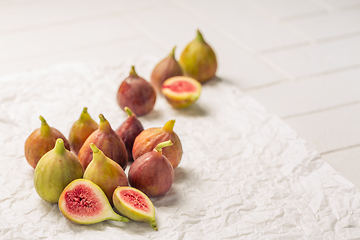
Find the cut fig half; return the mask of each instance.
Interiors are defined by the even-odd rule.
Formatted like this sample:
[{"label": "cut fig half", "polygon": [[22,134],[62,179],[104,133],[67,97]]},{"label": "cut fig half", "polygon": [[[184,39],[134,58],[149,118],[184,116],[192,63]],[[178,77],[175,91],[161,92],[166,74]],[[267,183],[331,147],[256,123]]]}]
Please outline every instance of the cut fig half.
[{"label": "cut fig half", "polygon": [[158,230],[155,218],[155,209],[151,201],[144,193],[139,190],[132,187],[117,187],[113,194],[113,200],[115,208],[119,211],[119,213],[135,221],[145,222],[149,224],[153,229]]},{"label": "cut fig half", "polygon": [[172,77],[165,80],[162,86],[162,92],[166,99],[173,107],[178,108],[184,108],[189,106],[195,102],[199,98],[201,91],[202,85],[195,79],[190,77],[182,76],[175,76],[177,77]]},{"label": "cut fig half", "polygon": [[107,220],[111,220],[118,221],[127,222],[130,220],[128,218],[121,216],[114,212],[105,194],[99,186],[92,182],[88,180],[84,179],[78,179],[71,182],[64,190],[61,195],[58,203],[61,213],[69,220],[74,223],[87,225],[101,222]]}]

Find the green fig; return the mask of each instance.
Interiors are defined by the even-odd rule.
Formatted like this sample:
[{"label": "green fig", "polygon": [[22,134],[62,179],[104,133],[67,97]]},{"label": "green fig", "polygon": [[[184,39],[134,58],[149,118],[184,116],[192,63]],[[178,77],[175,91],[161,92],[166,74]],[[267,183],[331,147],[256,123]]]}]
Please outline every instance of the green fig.
[{"label": "green fig", "polygon": [[132,187],[117,187],[113,194],[113,199],[114,205],[117,211],[121,214],[135,221],[144,222],[149,224],[154,230],[158,230],[157,224],[155,218],[155,209],[153,204],[149,198],[144,193],[139,190]]},{"label": "green fig", "polygon": [[72,126],[69,135],[69,140],[70,146],[72,151],[77,155],[80,149],[86,140],[94,131],[98,129],[98,125],[91,117],[87,111],[87,107],[84,107],[82,112],[79,118]]},{"label": "green fig", "polygon": [[90,147],[93,152],[93,159],[85,170],[83,178],[91,181],[98,185],[102,189],[106,195],[111,205],[113,204],[112,200],[112,196],[115,189],[119,186],[128,186],[128,180],[126,175],[124,171],[120,165],[109,158],[105,156],[103,152],[97,148],[95,144],[90,143]]},{"label": "green fig", "polygon": [[28,163],[34,168],[35,168],[38,162],[43,155],[49,151],[54,148],[56,140],[59,138],[63,139],[64,143],[66,149],[70,150],[70,146],[68,141],[62,133],[58,130],[54,128],[49,126],[46,121],[42,116],[38,116],[41,121],[41,127],[33,131],[26,140],[24,148],[25,150],[25,157]]},{"label": "green fig", "polygon": [[50,203],[57,203],[62,192],[67,185],[74,180],[83,177],[83,172],[82,167],[76,155],[68,150],[64,147],[64,141],[60,138],[58,138],[54,148],[42,156],[35,169],[34,178],[34,185],[37,192],[40,197],[44,200]]},{"label": "green fig", "polygon": [[198,29],[197,33],[197,37],[193,41],[189,43],[181,54],[179,62],[181,66],[185,76],[187,76],[197,79],[201,84],[209,80],[214,77],[217,69],[217,61],[216,56],[213,50],[204,40],[202,35]]},{"label": "green fig", "polygon": [[165,80],[171,77],[178,76],[182,76],[183,74],[181,67],[175,58],[175,51],[176,47],[174,47],[171,53],[165,58],[158,63],[153,70],[151,76],[151,82],[156,91],[161,92],[162,85]]},{"label": "green fig", "polygon": [[83,224],[85,225],[98,223],[107,220],[111,220],[124,222],[128,222],[130,220],[128,218],[121,216],[114,212],[106,196],[100,187],[94,183],[88,180],[84,179],[78,179],[71,182],[63,191],[59,199],[59,209],[64,217],[70,221],[79,224]]}]

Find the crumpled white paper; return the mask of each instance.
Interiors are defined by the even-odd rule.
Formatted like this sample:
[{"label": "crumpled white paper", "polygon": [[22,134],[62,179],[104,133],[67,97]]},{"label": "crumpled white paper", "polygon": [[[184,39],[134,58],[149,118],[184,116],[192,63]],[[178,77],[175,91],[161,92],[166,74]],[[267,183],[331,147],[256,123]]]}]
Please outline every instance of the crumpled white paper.
[{"label": "crumpled white paper", "polygon": [[215,79],[203,85],[202,93],[197,103],[189,108],[180,110],[174,109],[159,95],[154,109],[150,114],[139,118],[145,128],[163,126],[166,121],[176,118],[175,131],[182,141],[184,153],[179,167],[175,169],[175,181],[169,192],[164,196],[152,199],[155,206],[159,231],[155,231],[147,224],[132,221],[125,223],[111,221],[85,226],[74,224],[64,218],[58,210],[58,206],[47,203],[38,196],[34,188],[33,179],[34,170],[28,164],[24,156],[24,142],[31,132],[40,126],[39,114],[43,116],[49,124],[68,136],[71,125],[78,119],[85,105],[93,119],[99,122],[98,115],[102,112],[115,130],[126,118],[126,113],[121,110],[116,101],[116,92],[122,80],[127,77],[133,63],[139,75],[147,79],[156,63],[156,59],[144,58],[125,61],[113,66],[95,63],[65,63],[47,69],[1,77],[0,112],[1,149],[0,180],[0,231],[1,239],[157,239],[278,239],[319,238],[323,239],[355,238],[360,236],[360,193],[352,184],[319,158],[319,154],[277,117],[267,113],[261,105],[241,92],[232,83]]}]

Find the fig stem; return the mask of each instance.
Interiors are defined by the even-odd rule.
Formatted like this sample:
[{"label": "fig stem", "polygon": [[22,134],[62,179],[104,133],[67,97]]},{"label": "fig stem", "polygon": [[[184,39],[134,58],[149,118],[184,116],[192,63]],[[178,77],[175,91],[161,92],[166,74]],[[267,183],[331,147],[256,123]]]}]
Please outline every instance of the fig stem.
[{"label": "fig stem", "polygon": [[155,220],[153,220],[150,224],[153,229],[157,231],[158,229],[157,224]]},{"label": "fig stem", "polygon": [[94,143],[90,143],[90,147],[94,154],[98,153],[99,151],[99,150],[95,144]]},{"label": "fig stem", "polygon": [[54,149],[55,152],[59,154],[64,154],[65,152],[65,148],[63,139],[59,138],[56,141]]},{"label": "fig stem", "polygon": [[82,112],[80,116],[80,119],[84,121],[88,120],[90,117],[90,116],[87,111],[87,107],[84,107]]},{"label": "fig stem", "polygon": [[133,113],[128,107],[125,107],[124,109],[130,118],[133,114]]},{"label": "fig stem", "polygon": [[175,54],[176,46],[174,46],[174,47],[169,55],[170,57],[175,58]]},{"label": "fig stem", "polygon": [[130,75],[133,76],[138,77],[138,75],[135,70],[135,66],[131,66],[131,68]]},{"label": "fig stem", "polygon": [[41,121],[41,126],[40,131],[43,136],[47,136],[51,133],[51,129],[49,125],[47,123],[45,119],[40,115],[39,118]]},{"label": "fig stem", "polygon": [[173,145],[171,141],[172,140],[167,140],[169,141],[162,142],[157,145],[154,150],[158,152],[162,152],[162,148],[169,146],[172,146]]},{"label": "fig stem", "polygon": [[170,121],[166,122],[163,128],[164,130],[169,132],[173,132],[173,129],[175,124],[175,120],[174,119],[172,120],[168,120]]},{"label": "fig stem", "polygon": [[101,114],[99,116],[100,119],[99,128],[100,131],[106,131],[104,132],[110,131],[111,127],[110,124],[104,116],[105,115]]},{"label": "fig stem", "polygon": [[197,34],[196,39],[202,42],[205,42],[201,33],[198,29],[197,32]]}]

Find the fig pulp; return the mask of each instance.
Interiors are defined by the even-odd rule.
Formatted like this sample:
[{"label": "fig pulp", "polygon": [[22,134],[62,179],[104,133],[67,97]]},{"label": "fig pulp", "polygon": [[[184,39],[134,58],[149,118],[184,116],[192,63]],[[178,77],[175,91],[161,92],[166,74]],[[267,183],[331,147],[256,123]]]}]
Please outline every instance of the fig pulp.
[{"label": "fig pulp", "polygon": [[176,47],[174,47],[171,53],[165,58],[158,63],[153,70],[151,76],[151,82],[156,91],[161,92],[162,85],[165,80],[171,77],[177,76],[181,76],[183,75],[181,67],[175,58],[175,51]]},{"label": "fig pulp", "polygon": [[179,164],[181,160],[183,151],[181,142],[177,134],[173,131],[175,120],[170,120],[165,123],[164,127],[158,127],[146,129],[137,136],[134,142],[133,149],[133,155],[135,162],[137,158],[146,153],[151,151],[160,143],[168,140],[172,140],[173,146],[164,149],[163,153],[167,158],[175,169]]},{"label": "fig pulp", "polygon": [[201,91],[201,84],[196,80],[194,78],[182,76],[173,77],[166,80],[163,84],[162,88],[162,92],[166,99],[173,107],[178,108],[184,108],[189,106],[195,102],[199,98]]},{"label": "fig pulp", "polygon": [[185,75],[196,79],[201,83],[205,82],[209,80],[214,77],[217,69],[217,61],[216,56],[212,48],[205,42],[201,33],[197,30],[197,37],[193,41],[189,43],[181,54],[179,62]]},{"label": "fig pulp", "polygon": [[124,171],[119,164],[115,162],[109,158],[105,156],[103,152],[97,148],[95,144],[90,143],[90,147],[93,152],[93,159],[85,170],[83,178],[91,181],[98,185],[103,191],[107,197],[111,205],[113,204],[112,200],[112,196],[115,189],[119,186],[128,186],[128,180],[126,175]]},{"label": "fig pulp", "polygon": [[135,160],[130,167],[128,175],[129,182],[131,186],[143,192],[150,197],[155,197],[163,195],[168,192],[171,187],[174,180],[174,172],[173,168],[171,164],[168,160],[162,153],[162,148],[173,145],[169,139],[168,141],[160,143],[150,152],[146,153]]},{"label": "fig pulp", "polygon": [[64,141],[60,138],[58,138],[54,148],[42,156],[35,169],[34,178],[34,182],[35,188],[39,196],[44,200],[50,203],[57,203],[62,192],[67,185],[75,179],[82,178],[83,176],[83,172],[82,167],[78,159],[75,154],[67,150],[64,146]]},{"label": "fig pulp", "polygon": [[70,129],[69,140],[70,146],[72,151],[77,155],[80,149],[86,140],[90,135],[92,133],[96,130],[98,129],[98,125],[91,117],[87,111],[87,107],[84,107],[83,111],[80,116],[80,117],[72,126],[71,131]]},{"label": "fig pulp", "polygon": [[155,218],[155,210],[154,206],[151,201],[144,193],[137,189],[130,187],[117,187],[113,194],[113,199],[114,205],[117,211],[121,214],[135,221],[144,222],[150,224],[153,229],[158,230],[157,225]]},{"label": "fig pulp", "polygon": [[92,224],[100,222],[107,220],[112,220],[126,222],[130,220],[127,218],[119,215],[114,212],[106,196],[99,186],[92,182],[88,180],[84,179],[78,179],[71,182],[64,190],[61,194],[59,201],[59,208],[62,214],[69,220],[75,223],[82,224]]},{"label": "fig pulp", "polygon": [[141,123],[133,112],[127,107],[125,107],[125,111],[127,112],[128,116],[126,120],[116,129],[116,132],[120,137],[123,141],[126,147],[128,156],[128,161],[133,161],[132,150],[135,139],[144,129]]},{"label": "fig pulp", "polygon": [[90,162],[91,162],[93,153],[90,147],[90,143],[93,143],[108,157],[119,164],[124,170],[127,165],[127,160],[128,158],[126,148],[124,143],[114,130],[112,129],[110,124],[106,118],[101,113],[99,116],[100,119],[99,128],[95,131],[88,137],[83,145],[79,151],[78,157],[84,171],[85,171]]},{"label": "fig pulp", "polygon": [[49,126],[44,118],[40,116],[41,123],[41,127],[33,131],[29,136],[25,142],[25,157],[28,163],[34,168],[35,168],[38,162],[43,155],[49,151],[54,148],[56,140],[59,138],[63,139],[64,143],[66,149],[70,150],[70,146],[68,141],[65,137],[61,132],[54,128]]},{"label": "fig pulp", "polygon": [[155,104],[156,100],[156,94],[154,89],[150,83],[144,79],[138,76],[133,65],[130,74],[121,84],[118,90],[117,95],[117,99],[119,106],[123,109],[128,106],[137,116],[141,116],[146,114],[150,112],[153,108]]}]

